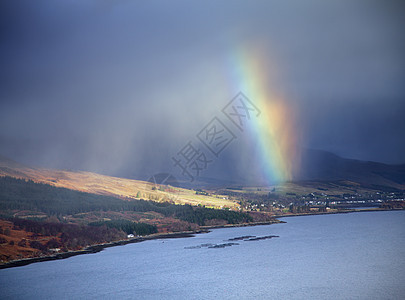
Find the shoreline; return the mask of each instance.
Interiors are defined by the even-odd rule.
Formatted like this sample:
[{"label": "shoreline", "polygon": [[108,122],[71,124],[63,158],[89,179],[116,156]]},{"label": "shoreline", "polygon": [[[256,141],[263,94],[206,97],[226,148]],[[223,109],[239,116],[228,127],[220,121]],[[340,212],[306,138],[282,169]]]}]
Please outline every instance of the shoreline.
[{"label": "shoreline", "polygon": [[107,243],[92,245],[80,250],[57,253],[41,257],[28,258],[10,261],[0,265],[0,270],[2,269],[25,266],[33,263],[64,259],[79,255],[97,253],[102,251],[103,249],[112,247],[125,245],[135,243],[139,243],[144,241],[161,239],[182,238],[193,237],[197,234],[205,233],[209,233],[211,229],[242,227],[266,225],[285,223],[288,223],[277,218],[304,216],[338,214],[346,213],[363,212],[391,211],[393,209],[383,209],[379,208],[371,209],[352,209],[343,211],[329,212],[320,212],[306,213],[282,215],[276,215],[272,216],[274,219],[270,221],[257,222],[237,224],[216,225],[210,226],[200,226],[200,229],[195,231],[189,231],[166,233],[159,233],[125,240],[121,240]]},{"label": "shoreline", "polygon": [[296,217],[299,216],[305,216],[320,215],[339,214],[351,213],[362,212],[370,212],[389,211],[394,211],[398,209],[394,209],[374,208],[368,208],[366,209],[349,209],[337,211],[327,212],[314,212],[302,213],[298,213],[282,215],[274,215],[275,218]]},{"label": "shoreline", "polygon": [[0,265],[0,270],[3,269],[24,266],[34,263],[48,261],[64,259],[79,255],[96,253],[100,252],[106,248],[125,245],[134,243],[138,243],[150,240],[181,238],[193,237],[197,234],[205,233],[209,233],[211,229],[241,227],[265,225],[268,225],[280,223],[286,223],[285,221],[281,221],[275,218],[271,221],[234,224],[206,226],[200,226],[200,230],[192,231],[175,232],[165,233],[159,233],[146,236],[138,237],[106,243],[93,245],[87,247],[81,250],[70,251],[39,257],[27,258],[10,261]]},{"label": "shoreline", "polygon": [[38,262],[49,261],[63,259],[79,255],[97,253],[101,251],[106,248],[125,245],[127,244],[138,243],[149,240],[161,239],[180,238],[192,237],[196,234],[209,232],[208,231],[204,232],[204,230],[199,230],[197,231],[190,231],[167,233],[159,233],[146,236],[131,238],[133,239],[122,240],[88,246],[81,250],[77,250],[59,253],[54,254],[40,257],[27,258],[16,260],[10,261],[0,265],[0,269],[4,269],[9,268],[23,266]]}]

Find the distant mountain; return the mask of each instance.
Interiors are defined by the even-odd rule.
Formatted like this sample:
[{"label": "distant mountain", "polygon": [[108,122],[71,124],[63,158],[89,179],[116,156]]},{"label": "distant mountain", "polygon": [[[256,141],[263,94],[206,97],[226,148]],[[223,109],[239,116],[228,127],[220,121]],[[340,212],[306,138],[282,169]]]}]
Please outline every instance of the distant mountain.
[{"label": "distant mountain", "polygon": [[6,168],[25,168],[28,167],[24,165],[8,158],[4,156],[0,155],[0,169],[1,167]]},{"label": "distant mountain", "polygon": [[[384,187],[405,190],[405,164],[399,165],[392,165],[381,163],[343,158],[327,151],[308,149],[302,151],[299,172],[295,174],[292,181],[296,183],[311,181],[315,182],[348,181],[357,183],[365,188],[374,189],[384,189]],[[0,175],[27,179],[86,192],[114,196],[135,198],[138,193],[146,195],[157,193],[151,190],[152,184],[148,182],[124,178],[102,175],[90,172],[47,169],[28,167],[5,157],[0,156]],[[195,188],[218,188],[232,186],[248,186],[263,185],[263,182],[249,182],[242,177],[226,178],[222,175],[221,178],[199,177],[192,183],[178,181],[182,187],[190,189]]]},{"label": "distant mountain", "polygon": [[[330,152],[320,150],[304,149],[301,154],[300,166],[297,173],[292,177],[292,182],[299,185],[321,185],[330,182],[345,184],[341,181],[349,181],[367,189],[378,190],[396,189],[405,190],[405,164],[399,165],[392,165],[374,162],[343,158]],[[250,186],[262,186],[266,184],[262,179],[258,179],[255,183],[250,176],[242,174],[235,176],[236,172],[226,172],[223,174],[219,174],[214,178],[215,174],[211,177],[199,177],[192,183],[194,187],[207,188]],[[190,184],[186,182],[181,184],[190,188]]]},{"label": "distant mountain", "polygon": [[405,164],[399,165],[392,165],[368,161],[363,161],[343,158],[329,152],[318,150],[308,149],[303,151],[299,171],[294,177],[294,181],[312,180],[319,181],[325,181],[348,180],[356,182],[365,186],[378,188],[386,186],[393,187],[400,189],[405,189]]}]

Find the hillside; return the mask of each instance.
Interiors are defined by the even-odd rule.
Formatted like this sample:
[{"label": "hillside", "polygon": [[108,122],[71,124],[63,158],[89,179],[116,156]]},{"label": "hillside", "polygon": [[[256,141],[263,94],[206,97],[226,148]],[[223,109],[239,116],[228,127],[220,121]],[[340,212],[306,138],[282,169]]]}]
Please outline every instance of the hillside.
[{"label": "hillside", "polygon": [[108,176],[89,172],[45,169],[26,166],[6,158],[0,156],[0,264],[16,259],[46,256],[56,253],[85,249],[92,245],[127,240],[127,234],[144,235],[191,231],[199,231],[205,226],[220,226],[236,224],[276,222],[273,217],[298,213],[318,213],[337,212],[349,205],[379,205],[384,202],[386,209],[393,209],[397,201],[403,209],[404,187],[403,166],[390,166],[382,164],[344,159],[329,153],[311,152],[304,161],[301,180],[270,186],[256,186],[228,185],[223,181],[212,180],[209,185],[215,185],[220,187],[206,190],[200,189],[193,190],[165,185],[158,185],[148,182]]},{"label": "hillside", "polygon": [[247,213],[225,209],[214,209],[201,206],[181,205],[165,202],[130,199],[124,200],[110,196],[93,194],[23,179],[3,176],[0,179],[0,264],[14,259],[50,255],[54,252],[80,250],[88,246],[122,240],[127,240],[127,235],[146,235],[199,230],[200,226],[250,223],[255,219]]},{"label": "hillside", "polygon": [[[315,189],[326,184],[330,189],[330,184],[336,187],[338,191],[347,189],[348,184],[350,190],[353,186],[357,186],[357,189],[372,190],[405,190],[405,164],[393,165],[375,162],[343,158],[330,152],[320,150],[308,149],[302,149],[298,168],[288,185],[295,189],[301,186],[307,190],[310,188]],[[219,189],[224,187],[253,186],[264,186],[267,184],[262,179],[252,183],[252,178],[242,177],[245,175],[230,171],[223,174],[218,174],[217,178],[200,177],[192,184],[199,187],[209,189]],[[286,184],[281,185],[284,189]]]},{"label": "hillside", "polygon": [[203,205],[216,208],[220,208],[225,207],[234,208],[238,206],[237,202],[230,201],[221,197],[216,197],[204,195],[198,195],[192,190],[169,186],[156,186],[149,182],[103,175],[90,172],[59,170],[36,168],[25,166],[9,159],[0,156],[0,176],[6,176],[30,180],[39,183],[45,183],[57,187],[61,187],[79,191],[101,195],[118,197],[122,199],[142,199],[160,201],[169,201],[178,204]]},{"label": "hillside", "polygon": [[329,152],[319,150],[307,149],[302,152],[301,164],[299,173],[294,177],[294,181],[327,181],[346,180],[358,183],[366,188],[373,188],[377,189],[385,187],[392,187],[400,190],[405,189],[405,164],[399,165],[391,165],[377,162],[365,161],[343,158]]}]

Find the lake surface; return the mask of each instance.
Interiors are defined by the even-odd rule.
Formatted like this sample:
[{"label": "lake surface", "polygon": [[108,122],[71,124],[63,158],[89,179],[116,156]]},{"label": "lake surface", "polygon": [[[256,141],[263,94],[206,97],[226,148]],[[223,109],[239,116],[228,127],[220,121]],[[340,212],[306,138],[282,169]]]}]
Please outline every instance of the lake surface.
[{"label": "lake surface", "polygon": [[[286,224],[281,224],[236,228],[219,229],[190,238],[156,240],[105,249],[99,253],[76,256],[64,260],[36,263],[21,267],[0,270],[0,299],[237,299],[405,299],[405,211],[386,211],[343,214],[293,217],[285,218]],[[272,235],[280,236],[258,240],[228,240],[243,236],[267,237]],[[208,248],[227,243],[238,243],[236,245],[219,248]]]}]

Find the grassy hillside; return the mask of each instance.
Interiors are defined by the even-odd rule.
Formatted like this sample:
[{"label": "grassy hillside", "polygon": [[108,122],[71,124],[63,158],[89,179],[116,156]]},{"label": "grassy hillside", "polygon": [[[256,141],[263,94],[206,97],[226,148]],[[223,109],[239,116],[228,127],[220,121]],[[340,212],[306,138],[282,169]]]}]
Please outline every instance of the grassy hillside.
[{"label": "grassy hillside", "polygon": [[3,176],[0,180],[0,263],[14,259],[47,255],[61,251],[79,250],[90,245],[126,239],[127,234],[146,235],[157,233],[174,232],[196,230],[205,225],[218,225],[248,223],[253,221],[252,217],[246,213],[222,209],[216,209],[199,206],[183,205],[139,199],[122,199],[111,196],[93,194],[50,185],[29,180]]},{"label": "grassy hillside", "polygon": [[42,213],[48,216],[57,215],[63,216],[96,211],[135,212],[154,212],[167,217],[177,218],[191,223],[195,223],[199,225],[205,225],[205,220],[218,219],[223,220],[231,224],[252,221],[249,217],[243,213],[226,210],[219,210],[203,207],[193,207],[189,205],[178,205],[167,202],[158,202],[142,200],[131,200],[127,201],[110,196],[92,194],[63,188],[56,187],[45,184],[8,177],[2,177],[0,180],[0,211],[4,214],[26,210],[37,213]]},{"label": "grassy hillside", "polygon": [[373,189],[378,189],[382,187],[392,187],[400,190],[405,189],[405,164],[399,165],[391,165],[382,163],[343,158],[329,152],[318,150],[312,150],[308,149],[302,152],[301,164],[299,173],[295,175],[294,180],[299,181],[336,181],[347,180],[353,182],[359,183],[364,187]]},{"label": "grassy hillside", "polygon": [[204,205],[209,207],[218,208],[228,207],[231,208],[237,208],[238,204],[223,197],[215,197],[207,195],[197,195],[195,191],[181,188],[166,186],[156,186],[149,182],[115,177],[98,174],[90,172],[74,171],[56,170],[27,167],[7,159],[0,157],[0,176],[7,176],[31,180],[35,182],[48,184],[56,187],[60,187],[95,194],[117,197],[123,199],[142,199],[158,201],[169,201],[177,204]]}]

